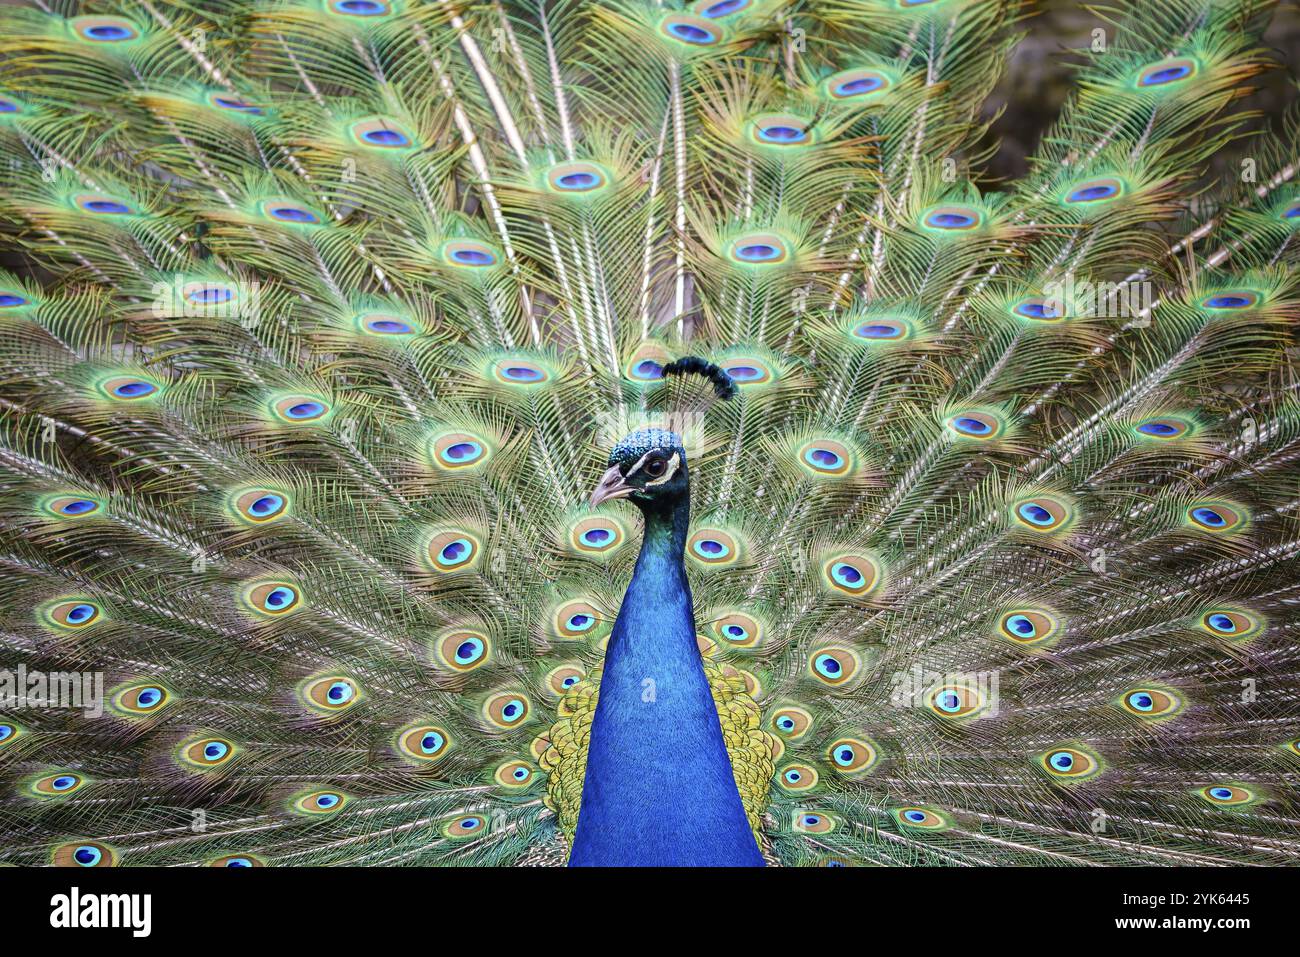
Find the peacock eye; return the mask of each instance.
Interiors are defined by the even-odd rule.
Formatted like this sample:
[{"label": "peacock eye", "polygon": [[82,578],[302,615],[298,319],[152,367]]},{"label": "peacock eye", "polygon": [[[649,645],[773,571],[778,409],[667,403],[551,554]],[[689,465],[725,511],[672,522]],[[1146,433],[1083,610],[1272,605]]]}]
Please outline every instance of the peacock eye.
[{"label": "peacock eye", "polygon": [[1094,777],[1103,770],[1102,762],[1095,754],[1076,746],[1062,745],[1038,755],[1038,762],[1053,778],[1065,780],[1084,780]]},{"label": "peacock eye", "polygon": [[117,862],[117,852],[106,844],[86,841],[88,842],[73,842],[61,845],[54,849],[50,861],[54,866],[65,867],[113,867]]}]

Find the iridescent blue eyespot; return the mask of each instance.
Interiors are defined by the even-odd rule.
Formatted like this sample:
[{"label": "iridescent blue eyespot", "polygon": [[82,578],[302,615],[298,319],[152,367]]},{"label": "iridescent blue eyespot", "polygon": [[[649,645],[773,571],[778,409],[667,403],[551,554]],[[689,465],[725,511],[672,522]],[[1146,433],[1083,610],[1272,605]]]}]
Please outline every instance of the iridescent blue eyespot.
[{"label": "iridescent blue eyespot", "polygon": [[82,499],[77,499],[61,505],[58,510],[62,514],[72,516],[81,515],[94,511],[100,507],[98,503],[92,500]]},{"label": "iridescent blue eyespot", "polygon": [[348,130],[358,146],[385,151],[396,151],[405,150],[417,144],[411,132],[404,128],[400,122],[388,116],[373,116],[353,122]]},{"label": "iridescent blue eyespot", "polygon": [[490,265],[495,261],[495,257],[485,251],[477,249],[456,249],[451,252],[451,257],[455,262],[467,265],[482,266]]},{"label": "iridescent blue eyespot", "polygon": [[131,29],[117,25],[98,25],[85,28],[83,35],[96,40],[110,42],[120,41],[132,38],[136,34]]},{"label": "iridescent blue eyespot", "polygon": [[397,147],[409,145],[411,141],[405,134],[393,129],[372,129],[361,134],[363,139],[372,144],[387,147]]},{"label": "iridescent blue eyespot", "polygon": [[114,200],[100,200],[88,199],[81,202],[81,208],[89,212],[100,214],[123,215],[131,212],[130,206]]},{"label": "iridescent blue eyespot", "polygon": [[602,182],[601,178],[594,173],[586,171],[575,171],[556,177],[555,181],[557,185],[564,189],[578,191],[585,191],[593,188]]},{"label": "iridescent blue eyespot", "polygon": [[6,98],[0,97],[0,114],[11,113],[16,113],[19,109],[18,104]]},{"label": "iridescent blue eyespot", "polygon": [[485,644],[481,639],[471,636],[459,643],[455,649],[454,654],[455,662],[462,665],[471,664],[483,657],[485,650]]},{"label": "iridescent blue eyespot", "polygon": [[1047,320],[1061,318],[1061,313],[1058,309],[1056,304],[1048,300],[1031,299],[1020,303],[1014,307],[1013,312],[1022,317],[1038,320]]},{"label": "iridescent blue eyespot", "polygon": [[14,734],[14,726],[7,724],[0,724],[0,742],[2,742]]},{"label": "iridescent blue eyespot", "polygon": [[1186,516],[1191,525],[1213,532],[1221,532],[1240,531],[1247,520],[1247,516],[1243,509],[1219,502],[1208,502],[1192,506],[1186,511]]},{"label": "iridescent blue eyespot", "polygon": [[645,359],[635,365],[632,371],[636,378],[647,380],[654,380],[663,378],[663,366],[659,363],[649,359]]},{"label": "iridescent blue eyespot", "polygon": [[465,539],[458,539],[445,545],[439,552],[439,561],[445,564],[455,564],[461,561],[472,549],[471,543]]},{"label": "iridescent blue eyespot", "polygon": [[716,41],[716,36],[708,30],[687,22],[677,21],[668,23],[666,27],[667,32],[675,38],[687,43],[697,45],[707,45]]},{"label": "iridescent blue eyespot", "polygon": [[1045,526],[1053,524],[1055,520],[1051,513],[1045,508],[1035,503],[1029,502],[1020,505],[1017,510],[1019,515],[1024,519],[1034,525]]},{"label": "iridescent blue eyespot", "polygon": [[1033,637],[1036,630],[1034,623],[1029,618],[1022,614],[1016,614],[1008,617],[1006,621],[1007,626],[1018,634],[1025,637]]},{"label": "iridescent blue eyespot", "polygon": [[970,409],[958,413],[947,420],[948,427],[959,436],[982,441],[992,440],[1000,436],[1006,426],[1005,420],[996,412]]},{"label": "iridescent blue eyespot", "polygon": [[974,222],[974,218],[963,214],[943,213],[938,213],[927,219],[928,224],[942,228],[962,228],[970,225]]},{"label": "iridescent blue eyespot", "polygon": [[149,708],[161,701],[163,697],[163,693],[160,689],[151,687],[140,690],[136,695],[136,703],[138,707],[145,708]]},{"label": "iridescent blue eyespot", "polygon": [[1212,295],[1202,300],[1201,305],[1206,308],[1231,310],[1248,308],[1256,305],[1259,300],[1259,296],[1249,292],[1240,292],[1236,293],[1224,293]]},{"label": "iridescent blue eyespot", "polygon": [[1215,528],[1224,527],[1227,523],[1223,516],[1213,509],[1208,507],[1199,507],[1193,509],[1191,513],[1194,519],[1204,525]]},{"label": "iridescent blue eyespot", "polygon": [[320,416],[325,410],[325,406],[321,403],[313,401],[296,403],[285,410],[286,417],[297,420],[314,418]]},{"label": "iridescent blue eyespot", "polygon": [[880,322],[862,323],[854,329],[854,335],[860,338],[872,340],[890,340],[902,338],[907,330],[900,324],[892,324]]},{"label": "iridescent blue eyespot", "polygon": [[234,111],[251,115],[262,115],[264,111],[259,107],[253,104],[240,100],[232,98],[220,96],[216,96],[212,98],[212,103],[223,109]]},{"label": "iridescent blue eyespot", "polygon": [[842,664],[837,658],[829,654],[822,654],[815,659],[814,666],[819,673],[828,678],[835,679],[841,675],[842,669]]},{"label": "iridescent blue eyespot", "polygon": [[330,703],[337,705],[343,704],[352,699],[355,693],[354,687],[349,682],[341,681],[336,681],[330,685],[326,693],[326,696]]},{"label": "iridescent blue eyespot", "polygon": [[963,208],[947,207],[932,210],[926,214],[923,220],[924,225],[933,229],[962,231],[972,229],[979,224],[980,218],[977,212]]},{"label": "iridescent blue eyespot", "polygon": [[310,818],[333,814],[339,812],[350,802],[351,798],[341,793],[324,790],[314,790],[299,794],[291,805],[293,810]]},{"label": "iridescent blue eyespot", "polygon": [[102,851],[98,848],[91,845],[80,845],[73,852],[73,858],[77,864],[87,867],[92,867],[99,863],[103,857]]},{"label": "iridescent blue eyespot", "polygon": [[11,293],[0,293],[0,308],[14,308],[29,304],[29,300],[22,296]]},{"label": "iridescent blue eyespot", "polygon": [[249,507],[250,512],[256,516],[264,516],[276,513],[283,507],[284,503],[283,497],[277,494],[269,494],[256,499]]},{"label": "iridescent blue eyespot", "polygon": [[388,4],[371,0],[334,0],[330,5],[332,10],[338,13],[360,17],[380,16],[389,12]]},{"label": "iridescent blue eyespot", "polygon": [[874,98],[888,89],[894,81],[886,74],[869,67],[852,68],[835,73],[824,80],[821,89],[824,96],[836,101],[842,101],[858,99],[865,101]]},{"label": "iridescent blue eyespot", "polygon": [[859,95],[879,89],[884,83],[883,77],[877,76],[863,76],[842,82],[835,86],[834,91],[836,95],[845,97]]},{"label": "iridescent blue eyespot", "polygon": [[431,449],[435,466],[448,470],[456,470],[485,462],[490,451],[486,441],[473,434],[460,432],[445,432],[435,438],[431,444]]},{"label": "iridescent blue eyespot", "polygon": [[736,251],[737,257],[745,261],[758,263],[767,262],[780,258],[783,252],[780,248],[768,243],[750,243],[739,246]]},{"label": "iridescent blue eyespot", "polygon": [[69,775],[55,777],[50,786],[56,791],[65,791],[75,787],[79,779],[75,776]]},{"label": "iridescent blue eyespot", "polygon": [[131,381],[116,386],[112,391],[115,396],[126,398],[137,398],[149,395],[157,391],[157,386],[151,383],[143,381]]},{"label": "iridescent blue eyespot", "polygon": [[1075,763],[1075,759],[1072,753],[1067,751],[1060,751],[1052,754],[1049,758],[1049,762],[1051,766],[1059,771],[1067,772],[1073,768]]},{"label": "iridescent blue eyespot", "polygon": [[1227,800],[1233,798],[1233,793],[1231,789],[1223,787],[1214,787],[1209,789],[1209,794],[1213,797],[1219,800]]},{"label": "iridescent blue eyespot", "polygon": [[1178,429],[1167,422],[1153,421],[1141,423],[1137,427],[1138,431],[1145,434],[1162,437],[1172,436],[1178,433]]},{"label": "iridescent blue eyespot", "polygon": [[1068,202],[1087,202],[1113,197],[1118,191],[1117,187],[1110,185],[1084,187],[1071,192],[1067,198]]},{"label": "iridescent blue eyespot", "polygon": [[713,539],[701,539],[693,542],[692,549],[699,557],[713,560],[724,558],[730,553],[731,549],[723,542]]},{"label": "iridescent blue eyespot", "polygon": [[1127,699],[1129,706],[1138,711],[1148,712],[1154,709],[1154,701],[1151,695],[1146,692],[1136,692],[1129,695]]},{"label": "iridescent blue eyespot", "polygon": [[482,446],[475,442],[460,442],[452,445],[443,451],[443,456],[450,462],[458,464],[474,460],[482,454]]},{"label": "iridescent blue eyespot", "polygon": [[83,603],[75,605],[65,616],[67,622],[73,624],[81,623],[95,616],[97,612],[95,606]]},{"label": "iridescent blue eyespot", "polygon": [[298,207],[286,205],[280,205],[270,208],[270,215],[280,221],[303,224],[318,223],[319,219],[315,214],[308,210]]},{"label": "iridescent blue eyespot", "polygon": [[1154,65],[1145,69],[1139,76],[1137,86],[1145,88],[1162,86],[1182,80],[1192,75],[1195,69],[1195,64],[1190,60],[1183,59]]},{"label": "iridescent blue eyespot", "polygon": [[1065,202],[1073,204],[1087,204],[1107,200],[1118,196],[1123,186],[1119,180],[1111,178],[1106,178],[1084,183],[1078,184],[1066,195]]},{"label": "iridescent blue eyespot", "polygon": [[801,142],[809,138],[806,130],[795,126],[778,124],[763,127],[758,130],[758,137],[765,141],[782,145]]},{"label": "iridescent blue eyespot", "polygon": [[832,578],[837,582],[850,588],[854,588],[862,583],[864,577],[860,570],[853,565],[842,562],[837,562],[832,565],[831,572]]},{"label": "iridescent blue eyespot", "polygon": [[221,742],[217,742],[213,741],[206,744],[203,750],[203,755],[207,760],[214,761],[218,760],[223,757],[228,753],[229,749],[227,745]]},{"label": "iridescent blue eyespot", "polygon": [[225,861],[223,866],[229,868],[249,868],[253,867],[252,861],[247,858],[241,857],[231,857]]},{"label": "iridescent blue eyespot", "polygon": [[231,288],[222,286],[203,286],[189,290],[186,294],[186,299],[198,305],[211,305],[225,303],[232,300],[234,292]]},{"label": "iridescent blue eyespot", "polygon": [[536,382],[544,379],[544,373],[540,370],[535,368],[524,366],[505,366],[502,370],[503,376],[508,379],[519,382]]},{"label": "iridescent blue eyespot", "polygon": [[386,335],[403,335],[413,332],[413,327],[409,324],[396,319],[380,318],[366,319],[365,328],[374,333]]},{"label": "iridescent blue eyespot", "polygon": [[953,420],[953,425],[957,430],[966,434],[975,435],[986,435],[993,431],[992,426],[981,420],[969,417],[959,417]]},{"label": "iridescent blue eyespot", "polygon": [[824,448],[815,447],[807,450],[804,457],[809,464],[818,469],[833,469],[838,467],[843,463],[843,458],[835,452]]},{"label": "iridescent blue eyespot", "polygon": [[752,0],[719,0],[698,11],[698,15],[711,19],[723,17],[739,11],[749,6]]},{"label": "iridescent blue eyespot", "polygon": [[446,756],[450,746],[449,736],[442,728],[421,724],[402,729],[396,740],[396,744],[399,754],[410,763],[428,766],[431,762]]},{"label": "iridescent blue eyespot", "polygon": [[912,809],[903,812],[903,816],[909,821],[913,823],[922,823],[927,819],[927,815],[921,811]]},{"label": "iridescent blue eyespot", "polygon": [[955,713],[961,710],[963,706],[962,698],[952,690],[944,690],[935,696],[934,701],[935,706],[946,713]]},{"label": "iridescent blue eyespot", "polygon": [[981,713],[988,706],[989,698],[978,685],[956,683],[941,685],[928,693],[927,702],[933,712],[943,718],[973,718]]}]

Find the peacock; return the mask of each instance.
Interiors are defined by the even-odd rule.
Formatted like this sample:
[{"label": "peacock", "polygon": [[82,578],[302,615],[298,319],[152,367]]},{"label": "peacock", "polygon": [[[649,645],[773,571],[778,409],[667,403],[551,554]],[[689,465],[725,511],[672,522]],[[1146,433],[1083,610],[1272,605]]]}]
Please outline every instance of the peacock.
[{"label": "peacock", "polygon": [[1296,331],[1300,318],[1300,114],[1253,109],[1254,81],[1285,69],[1265,40],[1272,0],[1170,0],[1096,9],[1063,106],[1016,178],[994,176],[997,83],[1036,10],[1020,0],[35,0],[0,12],[0,864],[81,866],[1151,865],[1300,864],[1300,398]]}]

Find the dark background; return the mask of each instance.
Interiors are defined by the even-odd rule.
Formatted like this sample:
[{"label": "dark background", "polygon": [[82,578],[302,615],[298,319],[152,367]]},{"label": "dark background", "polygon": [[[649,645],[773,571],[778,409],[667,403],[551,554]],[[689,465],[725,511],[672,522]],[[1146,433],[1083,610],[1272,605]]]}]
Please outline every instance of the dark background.
[{"label": "dark background", "polygon": [[[1088,48],[1093,28],[1110,26],[1077,0],[1041,0],[1036,6],[1040,13],[1022,22],[1021,29],[1029,33],[1014,50],[1006,72],[984,108],[984,118],[992,118],[1002,106],[1006,109],[989,131],[985,146],[1001,142],[1001,150],[990,161],[986,172],[992,180],[1016,178],[1027,172],[1026,159],[1057,116],[1072,87],[1073,73],[1069,64],[1081,61],[1071,50]],[[1247,101],[1248,106],[1264,115],[1253,126],[1280,130],[1282,114],[1300,97],[1296,82],[1300,72],[1300,4],[1295,0],[1281,0],[1263,42],[1282,66],[1253,80],[1258,89]],[[1235,155],[1211,166],[1210,174],[1216,178],[1229,174]],[[1160,0],[1144,0],[1155,5]]]}]

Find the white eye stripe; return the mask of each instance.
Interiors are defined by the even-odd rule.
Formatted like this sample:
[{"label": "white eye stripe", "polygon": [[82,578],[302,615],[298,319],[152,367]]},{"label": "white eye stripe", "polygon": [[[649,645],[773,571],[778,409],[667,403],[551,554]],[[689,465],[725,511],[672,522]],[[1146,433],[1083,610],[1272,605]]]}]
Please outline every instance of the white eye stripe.
[{"label": "white eye stripe", "polygon": [[651,451],[642,455],[632,467],[628,469],[625,477],[629,478],[640,470],[647,460],[655,452]]},{"label": "white eye stripe", "polygon": [[[646,488],[663,484],[671,479],[675,474],[680,464],[679,454],[675,452],[668,461],[665,473],[658,478],[646,481]],[[628,471],[626,477],[629,478],[640,470],[651,456],[659,450],[653,450],[643,455]]]},{"label": "white eye stripe", "polygon": [[670,480],[675,474],[679,466],[679,456],[675,452],[667,464],[667,468],[663,476],[647,482],[645,487],[649,487],[663,484]]}]

